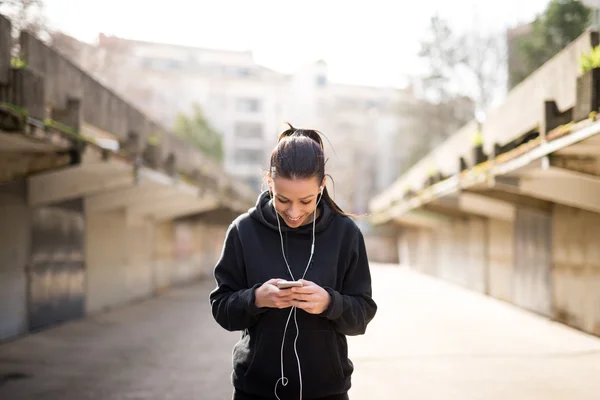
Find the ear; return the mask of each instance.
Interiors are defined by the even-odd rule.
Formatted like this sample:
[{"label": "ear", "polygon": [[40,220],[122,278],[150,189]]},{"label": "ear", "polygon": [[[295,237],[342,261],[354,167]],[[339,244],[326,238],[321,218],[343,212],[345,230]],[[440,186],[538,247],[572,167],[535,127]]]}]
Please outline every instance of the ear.
[{"label": "ear", "polygon": [[324,191],[326,183],[326,177],[324,177],[321,183],[320,188],[320,192],[322,193]]}]

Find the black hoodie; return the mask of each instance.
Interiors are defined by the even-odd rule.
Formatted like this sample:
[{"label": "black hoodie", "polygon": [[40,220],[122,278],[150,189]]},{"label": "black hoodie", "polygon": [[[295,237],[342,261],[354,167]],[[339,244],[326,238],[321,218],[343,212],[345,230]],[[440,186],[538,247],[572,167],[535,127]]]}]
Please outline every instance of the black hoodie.
[{"label": "black hoodie", "polygon": [[[255,304],[255,290],[268,280],[274,278],[292,280],[283,258],[276,214],[268,192],[263,192],[258,198],[256,206],[240,216],[229,226],[221,256],[214,270],[217,287],[210,295],[213,316],[222,327],[230,331],[242,330],[241,340],[233,348],[233,384],[238,390],[266,398],[274,398],[275,383],[281,378],[281,347],[285,325],[291,309],[258,308]],[[374,317],[377,307],[372,298],[370,271],[362,233],[352,219],[333,212],[324,200],[319,203],[320,214],[316,221],[314,256],[305,278],[324,288],[330,295],[329,307],[321,315],[312,315],[298,308],[297,317],[299,332],[297,347],[301,368],[303,387],[303,399],[313,399],[347,392],[351,385],[350,378],[354,368],[348,357],[346,335],[359,335],[365,333],[367,325]],[[281,219],[280,223],[286,256],[294,277],[300,279],[309,260],[313,223],[290,229]],[[282,400],[298,399],[300,387],[297,362],[293,346],[297,330],[291,318],[287,331],[284,352],[284,372],[289,381],[287,386],[277,385],[277,393]]]}]

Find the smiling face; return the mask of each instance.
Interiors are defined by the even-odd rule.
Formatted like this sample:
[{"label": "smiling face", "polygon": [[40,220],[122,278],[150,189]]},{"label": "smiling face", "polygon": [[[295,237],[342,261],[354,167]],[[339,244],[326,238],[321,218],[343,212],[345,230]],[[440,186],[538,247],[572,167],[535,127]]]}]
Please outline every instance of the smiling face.
[{"label": "smiling face", "polygon": [[274,202],[277,211],[287,225],[291,228],[296,228],[313,221],[312,215],[316,208],[317,201],[320,197],[320,183],[316,177],[304,179],[287,179],[282,177],[278,177],[273,180],[269,179],[269,183],[272,189]]}]

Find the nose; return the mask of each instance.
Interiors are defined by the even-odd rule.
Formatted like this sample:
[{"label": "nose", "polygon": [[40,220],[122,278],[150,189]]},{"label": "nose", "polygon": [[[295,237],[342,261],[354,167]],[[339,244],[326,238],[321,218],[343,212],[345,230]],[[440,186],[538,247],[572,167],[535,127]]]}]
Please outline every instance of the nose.
[{"label": "nose", "polygon": [[297,218],[301,215],[301,211],[295,206],[291,205],[287,211],[287,214],[292,218]]}]

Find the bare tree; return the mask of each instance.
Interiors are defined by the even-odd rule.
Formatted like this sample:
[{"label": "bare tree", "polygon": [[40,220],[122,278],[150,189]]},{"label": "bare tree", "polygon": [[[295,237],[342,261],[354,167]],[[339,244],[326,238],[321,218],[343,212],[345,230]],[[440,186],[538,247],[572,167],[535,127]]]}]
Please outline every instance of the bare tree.
[{"label": "bare tree", "polygon": [[458,41],[462,49],[463,53],[460,64],[465,76],[463,80],[463,86],[473,88],[473,93],[470,95],[474,98],[477,112],[483,114],[488,112],[500,90],[504,90],[506,77],[505,68],[507,57],[505,42],[503,35],[494,32],[488,33],[473,31],[462,36]]},{"label": "bare tree", "polygon": [[4,15],[10,19],[13,27],[13,55],[17,56],[19,49],[18,42],[19,32],[24,31],[28,31],[45,42],[48,38],[48,31],[45,16],[43,11],[44,5],[43,0],[0,0],[0,13]]},{"label": "bare tree", "polygon": [[[459,68],[464,61],[464,54],[460,41],[454,33],[448,23],[437,15],[433,15],[430,21],[428,36],[422,40],[419,55],[426,63],[426,73],[418,79],[422,91],[421,95],[422,101],[414,105],[428,114],[422,116],[430,121],[425,125],[433,125],[434,135],[445,138],[453,134],[457,112],[456,107],[461,105],[453,100],[462,94],[457,86],[456,78]],[[435,110],[428,110],[428,105],[435,105]],[[411,113],[418,111],[408,109]]]},{"label": "bare tree", "polygon": [[463,34],[456,34],[446,21],[436,15],[431,18],[428,36],[422,40],[419,55],[425,63],[425,73],[415,79],[414,85],[417,89],[416,99],[400,105],[400,111],[413,138],[406,148],[406,153],[400,172],[404,171],[423,157],[442,141],[453,134],[477,115],[482,115],[488,111],[500,89],[504,87],[506,54],[503,37],[499,34],[474,31]]}]

